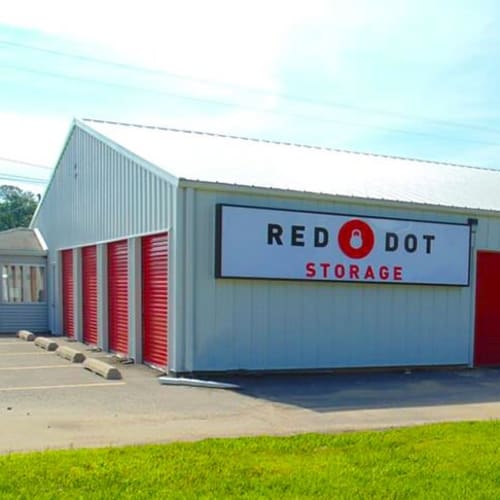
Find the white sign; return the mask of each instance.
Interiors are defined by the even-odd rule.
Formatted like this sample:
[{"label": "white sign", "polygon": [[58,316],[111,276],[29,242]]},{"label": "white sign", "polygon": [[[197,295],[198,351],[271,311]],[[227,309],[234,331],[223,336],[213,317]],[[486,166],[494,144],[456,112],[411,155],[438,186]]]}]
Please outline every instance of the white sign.
[{"label": "white sign", "polygon": [[296,280],[452,285],[469,286],[470,225],[380,218],[223,205],[218,205],[217,210],[217,246],[216,277],[227,278],[291,279]]}]

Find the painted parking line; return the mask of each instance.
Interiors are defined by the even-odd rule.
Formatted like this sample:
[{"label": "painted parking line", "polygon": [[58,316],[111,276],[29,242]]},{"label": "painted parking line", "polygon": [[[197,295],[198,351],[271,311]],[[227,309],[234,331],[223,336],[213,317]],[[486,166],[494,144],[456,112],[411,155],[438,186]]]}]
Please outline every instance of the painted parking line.
[{"label": "painted parking line", "polygon": [[62,368],[79,368],[83,367],[81,365],[69,364],[70,365],[66,364],[64,365],[52,365],[30,366],[26,366],[6,367],[2,367],[1,366],[0,371],[21,370],[32,370],[39,369]]},{"label": "painted parking line", "polygon": [[23,341],[17,340],[19,341],[0,341],[0,346],[5,345],[23,345]]},{"label": "painted parking line", "polygon": [[47,390],[73,388],[98,387],[103,387],[122,386],[127,384],[124,382],[104,382],[100,383],[74,384],[43,386],[17,387],[0,388],[0,392],[30,391],[31,390]]}]

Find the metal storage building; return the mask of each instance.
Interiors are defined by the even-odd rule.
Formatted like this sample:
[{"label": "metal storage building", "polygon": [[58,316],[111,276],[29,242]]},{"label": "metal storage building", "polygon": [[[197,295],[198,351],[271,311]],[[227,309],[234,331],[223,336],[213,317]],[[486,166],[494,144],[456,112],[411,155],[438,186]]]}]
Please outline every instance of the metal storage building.
[{"label": "metal storage building", "polygon": [[24,328],[36,332],[47,332],[49,328],[48,321],[48,306],[46,292],[46,262],[47,248],[38,231],[25,228],[18,228],[0,232],[0,270],[1,274],[0,297],[0,333],[11,333]]},{"label": "metal storage building", "polygon": [[348,152],[175,129],[90,120],[74,121],[45,195],[31,223],[47,241],[49,266],[50,328],[54,333],[68,335],[175,373],[245,370],[295,370],[372,367],[500,364],[500,302],[497,291],[500,275],[500,171]]}]

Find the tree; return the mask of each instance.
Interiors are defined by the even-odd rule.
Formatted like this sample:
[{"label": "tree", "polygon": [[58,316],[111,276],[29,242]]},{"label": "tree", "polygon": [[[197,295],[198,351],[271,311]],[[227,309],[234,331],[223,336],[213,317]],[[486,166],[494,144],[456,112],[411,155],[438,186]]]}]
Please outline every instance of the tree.
[{"label": "tree", "polygon": [[28,227],[35,210],[38,204],[38,197],[30,191],[24,191],[16,186],[2,185],[0,188],[0,231],[18,227]]}]

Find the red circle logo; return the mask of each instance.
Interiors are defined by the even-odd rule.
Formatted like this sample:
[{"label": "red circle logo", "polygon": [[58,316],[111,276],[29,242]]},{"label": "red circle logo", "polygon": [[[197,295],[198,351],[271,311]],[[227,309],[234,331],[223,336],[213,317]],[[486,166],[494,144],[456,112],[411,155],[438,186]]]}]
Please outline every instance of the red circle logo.
[{"label": "red circle logo", "polygon": [[358,219],[354,219],[343,224],[338,233],[338,243],[341,250],[345,255],[353,259],[360,259],[366,257],[373,249],[375,242],[375,236],[371,227],[364,221]]}]

